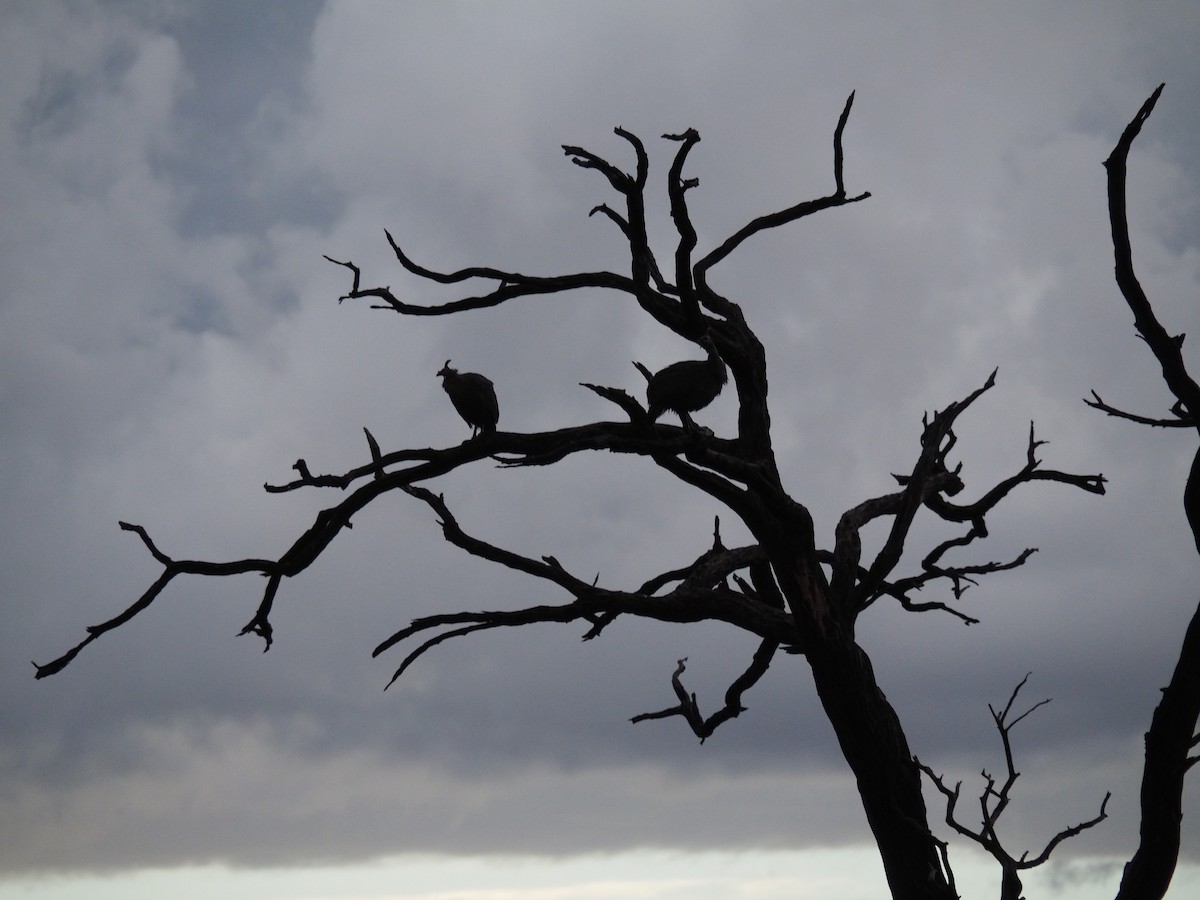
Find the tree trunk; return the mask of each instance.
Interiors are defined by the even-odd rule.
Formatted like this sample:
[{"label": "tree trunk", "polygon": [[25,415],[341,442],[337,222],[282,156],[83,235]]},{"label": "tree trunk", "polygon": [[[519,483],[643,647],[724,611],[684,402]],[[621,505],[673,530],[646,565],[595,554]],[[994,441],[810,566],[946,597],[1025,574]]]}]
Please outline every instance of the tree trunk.
[{"label": "tree trunk", "polygon": [[820,699],[837,736],[844,755],[854,773],[866,816],[878,845],[893,900],[956,900],[942,870],[938,846],[929,828],[919,774],[897,716],[876,683],[869,657],[851,638],[829,634],[807,653]]},{"label": "tree trunk", "polygon": [[1196,610],[1186,632],[1177,666],[1154,714],[1145,741],[1145,763],[1141,791],[1141,841],[1138,849],[1125,868],[1116,900],[1160,900],[1166,893],[1176,868],[1181,836],[1183,782],[1189,766],[1189,754],[1193,748],[1193,735],[1200,707],[1200,609]]},{"label": "tree trunk", "polygon": [[[1195,748],[1194,734],[1200,714],[1200,610],[1198,606],[1186,630],[1176,667],[1159,703],[1145,737],[1145,760],[1141,790],[1141,837],[1138,849],[1125,868],[1116,900],[1161,900],[1170,885],[1177,863],[1181,838],[1182,798],[1185,777],[1193,761],[1189,755]],[[1200,554],[1200,452],[1196,452],[1185,487],[1184,506],[1197,549]]]}]

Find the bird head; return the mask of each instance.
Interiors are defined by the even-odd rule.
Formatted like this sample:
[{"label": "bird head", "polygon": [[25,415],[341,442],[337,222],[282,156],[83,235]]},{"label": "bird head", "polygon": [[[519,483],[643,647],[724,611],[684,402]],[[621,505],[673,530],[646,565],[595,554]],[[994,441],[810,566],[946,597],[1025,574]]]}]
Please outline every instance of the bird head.
[{"label": "bird head", "polygon": [[446,378],[447,377],[451,377],[458,374],[456,369],[451,368],[450,365],[451,360],[448,359],[442,368],[437,374],[440,377]]},{"label": "bird head", "polygon": [[700,337],[697,342],[700,347],[704,348],[708,354],[710,359],[718,359],[720,358],[715,341],[710,330],[706,330]]}]

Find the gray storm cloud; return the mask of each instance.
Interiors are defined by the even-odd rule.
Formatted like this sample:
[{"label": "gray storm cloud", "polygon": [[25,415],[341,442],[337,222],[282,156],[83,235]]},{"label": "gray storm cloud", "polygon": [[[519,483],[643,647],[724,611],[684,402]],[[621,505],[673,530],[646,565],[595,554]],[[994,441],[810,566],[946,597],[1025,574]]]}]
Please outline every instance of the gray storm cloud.
[{"label": "gray storm cloud", "polygon": [[[1196,566],[1179,500],[1190,452],[1187,437],[1139,430],[1086,409],[1087,392],[1158,416],[1170,404],[1112,281],[1101,162],[1138,104],[1163,79],[1168,90],[1131,159],[1131,217],[1139,271],[1164,320],[1191,332],[1200,262],[1197,71],[1200,19],[1186,2],[1129,12],[1115,2],[892,10],[785,4],[174,4],[12,3],[0,15],[0,271],[0,488],[4,493],[2,676],[0,870],[111,869],[223,859],[241,865],[360,859],[408,850],[571,853],[633,847],[800,847],[868,838],[856,797],[800,659],[784,658],[746,699],[750,711],[700,747],[675,720],[630,726],[629,716],[670,704],[674,660],[689,656],[689,684],[712,709],[754,645],[719,628],[621,624],[587,645],[570,626],[477,636],[439,648],[385,694],[397,658],[369,659],[374,644],[418,614],[562,600],[546,588],[448,548],[427,508],[398,498],[365,512],[316,567],[281,589],[271,652],[236,634],[253,613],[262,585],[253,578],[177,581],[147,614],[92,645],[62,674],[35,684],[32,669],[132,602],[158,571],[120,519],[144,525],[167,553],[214,559],[281,554],[329,496],[263,493],[301,456],[317,471],[344,471],[368,460],[364,425],[388,448],[457,444],[464,430],[434,375],[446,358],[495,382],[504,428],[535,430],[612,415],[579,381],[639,388],[634,358],[654,369],[692,352],[645,323],[625,298],[590,292],[446,319],[412,320],[337,299],[350,285],[321,255],[358,262],[366,278],[426,304],[450,295],[398,273],[382,229],[433,269],[488,264],[540,275],[627,265],[613,224],[587,211],[613,197],[604,178],[569,165],[559,145],[572,142],[624,163],[616,124],[642,135],[652,150],[652,229],[665,259],[671,235],[660,134],[695,126],[703,137],[688,162],[701,245],[711,247],[752,217],[829,190],[831,129],[850,89],[858,92],[846,139],[847,183],[872,199],[755,239],[712,273],[715,287],[741,303],[766,343],[781,469],[828,542],[840,512],[881,492],[915,459],[921,414],[968,394],[999,365],[998,386],[960,421],[968,493],[1022,466],[1031,418],[1049,465],[1108,476],[1109,497],[1029,487],[993,520],[985,560],[1040,548],[1025,568],[986,580],[962,601],[981,625],[881,608],[864,619],[862,637],[923,761],[966,780],[998,756],[986,711],[1031,670],[1030,692],[1055,698],[1014,735],[1027,772],[1018,821],[1036,840],[1091,813],[1111,789],[1113,821],[1078,841],[1079,851],[1122,854],[1133,842],[1141,736],[1194,602]],[[709,544],[715,507],[637,461],[602,456],[542,472],[470,471],[435,484],[471,532],[623,587],[690,560]],[[731,396],[704,412],[715,428],[733,421]]]}]

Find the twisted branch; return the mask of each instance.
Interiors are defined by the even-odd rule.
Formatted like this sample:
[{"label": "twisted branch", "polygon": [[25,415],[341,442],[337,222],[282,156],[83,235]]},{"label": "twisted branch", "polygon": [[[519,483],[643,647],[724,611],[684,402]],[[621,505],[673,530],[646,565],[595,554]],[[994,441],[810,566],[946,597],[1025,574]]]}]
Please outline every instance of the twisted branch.
[{"label": "twisted branch", "polygon": [[1012,709],[1018,695],[1030,677],[1028,673],[1014,689],[1004,709],[999,712],[989,704],[989,710],[1000,737],[1005,759],[1006,775],[1003,783],[997,789],[997,780],[985,770],[982,774],[986,783],[979,797],[981,820],[978,830],[963,825],[956,817],[956,807],[961,795],[962,781],[957,782],[953,788],[948,787],[943,778],[914,757],[914,762],[946,800],[945,822],[958,833],[983,847],[999,864],[1002,871],[1001,900],[1020,900],[1022,885],[1018,872],[1040,866],[1049,860],[1051,854],[1062,842],[1098,824],[1107,818],[1106,808],[1112,792],[1107,792],[1101,803],[1099,813],[1093,818],[1061,830],[1051,838],[1037,856],[1030,858],[1028,850],[1015,858],[1004,847],[996,832],[997,822],[1009,805],[1013,788],[1020,774],[1015,767],[1010,735],[1012,729],[1035,710],[1049,703],[1049,699],[1041,700],[1012,719]]},{"label": "twisted branch", "polygon": [[779,646],[777,641],[765,638],[756,651],[748,668],[727,689],[722,708],[707,718],[700,713],[695,693],[688,693],[681,682],[681,676],[686,668],[687,657],[677,660],[677,667],[671,678],[673,688],[680,701],[679,705],[655,712],[638,714],[630,719],[631,723],[677,716],[683,717],[702,744],[721,725],[748,710],[741,703],[742,695],[757,683],[767,670]]},{"label": "twisted branch", "polygon": [[[1046,442],[1037,440],[1031,423],[1025,465],[1019,472],[996,485],[971,504],[955,504],[946,498],[962,492],[961,463],[951,471],[946,460],[957,440],[953,428],[955,421],[975,400],[995,385],[995,370],[982,387],[923,421],[921,452],[910,475],[895,475],[903,490],[864,501],[843,514],[835,530],[831,583],[833,596],[856,615],[884,595],[897,598],[906,609],[915,611],[944,610],[972,625],[977,620],[939,602],[915,603],[908,594],[937,579],[949,579],[955,601],[982,575],[1020,567],[1037,549],[1029,547],[1012,560],[960,566],[943,565],[942,559],[949,550],[963,547],[988,536],[985,516],[1018,485],[1035,481],[1055,481],[1101,495],[1106,489],[1103,475],[1080,475],[1041,469],[1035,450]],[[937,544],[921,561],[922,574],[892,580],[890,576],[900,562],[915,515],[924,506],[945,522],[970,524],[966,532]],[[881,517],[893,517],[886,542],[865,572],[861,563],[861,528]]]}]

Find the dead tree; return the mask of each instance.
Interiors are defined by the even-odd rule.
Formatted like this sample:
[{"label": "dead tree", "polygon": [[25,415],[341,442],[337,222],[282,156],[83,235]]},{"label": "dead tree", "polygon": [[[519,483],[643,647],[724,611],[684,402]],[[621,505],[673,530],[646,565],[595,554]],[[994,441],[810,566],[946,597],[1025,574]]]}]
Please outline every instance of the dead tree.
[{"label": "dead tree", "polygon": [[[1145,736],[1145,761],[1140,795],[1141,821],[1139,846],[1124,871],[1117,900],[1157,900],[1166,894],[1177,863],[1181,837],[1182,796],[1186,774],[1200,757],[1194,755],[1200,739],[1195,730],[1200,713],[1200,606],[1186,629],[1178,661]],[[1200,387],[1187,370],[1183,356],[1184,334],[1171,335],[1159,321],[1134,271],[1126,203],[1127,160],[1131,147],[1165,87],[1160,84],[1126,128],[1105,163],[1117,285],[1134,316],[1135,329],[1160,364],[1164,381],[1174,398],[1169,417],[1153,417],[1134,414],[1109,405],[1095,391],[1085,403],[1110,415],[1156,427],[1189,429],[1200,433]],[[1183,490],[1184,512],[1200,553],[1200,452],[1198,448]]]},{"label": "dead tree", "polygon": [[[417,264],[385,233],[400,266],[413,276],[465,288],[460,299],[434,306],[410,304],[385,287],[363,287],[356,264],[331,258],[353,277],[343,300],[369,300],[376,308],[411,316],[459,314],[540,295],[597,287],[631,299],[661,327],[700,346],[706,334],[729,372],[739,405],[734,435],[652,421],[640,402],[622,389],[583,385],[614,405],[624,418],[535,433],[487,432],[450,448],[381,450],[368,432],[369,459],[341,474],[313,475],[302,458],[295,465],[295,479],[266,489],[277,492],[332,487],[344,491],[278,559],[250,558],[220,563],[176,559],[162,552],[141,526],[121,524],[138,535],[164,569],[157,581],[125,612],[87,630],[86,638],[63,656],[36,668],[39,679],[59,671],[92,641],[143,611],[180,574],[227,575],[254,572],[267,576],[264,597],[244,630],[272,642],[271,612],[283,579],[300,575],[368,503],[397,490],[427,504],[440,521],[446,540],[474,555],[558,585],[567,598],[563,603],[518,609],[436,614],[418,618],[378,644],[376,655],[402,643],[410,647],[393,680],[424,653],[448,639],[490,629],[548,622],[580,622],[592,640],[620,615],[674,622],[720,621],[754,635],[761,641],[749,667],[730,687],[723,710],[706,719],[681,683],[682,662],[672,679],[682,704],[650,716],[682,716],[700,738],[741,711],[742,696],[765,674],[779,649],[806,657],[819,697],[857,784],[894,898],[933,900],[954,897],[927,816],[920,775],[899,720],[877,683],[869,657],[854,637],[857,618],[882,600],[910,610],[949,612],[969,624],[976,620],[957,606],[965,589],[984,575],[1021,566],[1035,548],[1002,562],[957,561],[961,552],[987,536],[987,515],[1016,488],[1034,482],[1053,482],[1101,495],[1105,478],[1042,468],[1032,424],[1025,458],[1011,475],[963,502],[962,464],[951,463],[959,417],[995,385],[995,372],[963,398],[922,419],[909,471],[894,476],[899,489],[852,504],[835,525],[833,547],[819,546],[810,509],[784,487],[772,444],[765,353],[740,304],[717,292],[708,281],[711,270],[755,235],[824,211],[863,201],[870,193],[848,194],[843,179],[843,137],[854,97],[851,93],[833,132],[833,192],[754,219],[712,249],[700,253],[687,201],[697,179],[683,177],[686,160],[701,137],[693,130],[663,136],[675,146],[665,190],[678,241],[665,271],[649,243],[645,211],[650,157],[642,140],[622,127],[615,130],[635,157],[631,172],[580,146],[563,146],[571,163],[604,176],[620,201],[592,209],[620,230],[628,249],[628,274],[608,270],[546,276],[477,266],[444,273]],[[601,450],[638,456],[721,504],[747,527],[752,543],[729,549],[718,538],[692,562],[647,578],[637,591],[618,590],[574,575],[550,555],[533,559],[475,537],[460,525],[443,496],[423,485],[455,469],[488,459],[510,467],[551,465],[573,454]],[[958,529],[958,535],[909,556],[905,546],[917,515],[934,517]],[[865,559],[859,533],[870,523],[882,524],[887,534],[879,551]],[[917,591],[940,589],[942,599],[914,600]]]},{"label": "dead tree", "polygon": [[[1021,773],[1017,770],[1010,735],[1013,728],[1034,711],[1050,702],[1048,698],[1038,702],[1013,719],[1012,712],[1014,702],[1029,678],[1028,673],[1014,689],[1005,707],[1000,712],[989,704],[989,711],[1001,740],[1006,769],[1004,780],[999,785],[996,777],[983,770],[984,786],[979,796],[980,824],[977,830],[962,823],[958,817],[957,806],[961,796],[961,780],[952,788],[928,766],[917,760],[917,764],[946,800],[945,822],[957,833],[982,847],[997,861],[1001,870],[1000,900],[1022,900],[1021,872],[1044,864],[1062,842],[1102,822],[1107,816],[1106,808],[1112,792],[1105,794],[1097,815],[1091,819],[1061,830],[1048,840],[1040,853],[1031,857],[1028,850],[1015,857],[1004,845],[997,832],[997,823],[1010,804],[1014,787]],[[943,847],[945,867],[953,887],[953,880],[948,855]]]}]

